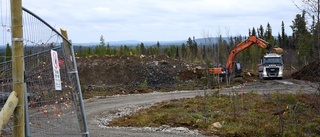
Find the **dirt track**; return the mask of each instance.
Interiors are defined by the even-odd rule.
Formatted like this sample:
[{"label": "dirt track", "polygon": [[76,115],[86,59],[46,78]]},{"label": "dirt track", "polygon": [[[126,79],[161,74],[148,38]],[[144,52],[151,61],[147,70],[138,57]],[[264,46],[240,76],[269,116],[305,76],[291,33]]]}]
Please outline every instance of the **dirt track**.
[{"label": "dirt track", "polygon": [[[134,128],[114,128],[103,126],[101,126],[104,118],[109,116],[115,114],[119,115],[118,111],[122,108],[130,108],[137,109],[146,106],[151,105],[156,102],[167,100],[182,98],[188,98],[193,97],[199,95],[204,95],[205,90],[199,90],[195,91],[178,91],[163,93],[158,92],[146,94],[123,95],[108,97],[104,97],[96,98],[85,100],[85,107],[90,136],[94,137],[98,137],[102,136],[107,137],[113,137],[132,136],[147,137],[151,136],[156,137],[169,136],[173,137],[196,136],[203,136],[192,132],[180,131],[164,132],[152,130],[151,128],[144,128],[140,129]],[[257,81],[248,83],[235,87],[220,90],[220,93],[228,94],[231,90],[242,92],[248,92],[252,91],[260,93],[270,93],[275,91],[296,93],[299,92],[313,93],[316,92],[319,85],[319,83],[314,83],[303,81],[291,79],[286,79],[282,80],[273,80]],[[207,95],[214,90],[206,90]]]}]

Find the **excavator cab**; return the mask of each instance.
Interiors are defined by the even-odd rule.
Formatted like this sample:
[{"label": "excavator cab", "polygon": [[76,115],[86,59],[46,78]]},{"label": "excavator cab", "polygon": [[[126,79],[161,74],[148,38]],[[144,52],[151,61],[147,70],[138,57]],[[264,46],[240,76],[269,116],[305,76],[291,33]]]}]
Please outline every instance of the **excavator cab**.
[{"label": "excavator cab", "polygon": [[236,78],[237,77],[241,77],[242,69],[241,63],[240,62],[236,62],[235,65],[235,70],[234,70]]},{"label": "excavator cab", "polygon": [[217,66],[212,67],[214,68],[209,68],[208,70],[210,74],[212,74],[217,78],[218,78],[220,82],[221,82],[225,81],[227,72],[226,68],[221,65],[217,65]]},{"label": "excavator cab", "polygon": [[225,76],[226,74],[226,68],[221,66],[221,65],[217,66],[216,66],[212,68],[209,68],[209,72],[216,75]]}]

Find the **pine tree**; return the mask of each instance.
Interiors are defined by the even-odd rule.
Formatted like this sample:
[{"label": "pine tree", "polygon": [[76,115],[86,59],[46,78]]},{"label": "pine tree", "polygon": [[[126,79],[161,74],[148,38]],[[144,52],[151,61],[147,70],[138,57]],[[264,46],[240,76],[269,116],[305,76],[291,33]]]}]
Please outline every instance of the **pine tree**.
[{"label": "pine tree", "polygon": [[175,50],[175,59],[179,59],[179,47],[177,46]]},{"label": "pine tree", "polygon": [[[256,33],[256,29],[253,27],[251,36],[256,36],[257,34]],[[249,36],[250,36],[250,35],[249,34]]]},{"label": "pine tree", "polygon": [[125,51],[124,50],[124,49],[122,45],[120,45],[119,51],[119,55],[122,56],[123,56]]},{"label": "pine tree", "polygon": [[81,56],[82,57],[87,57],[89,54],[89,52],[87,48],[84,48],[82,53]]},{"label": "pine tree", "polygon": [[206,47],[207,46],[203,45],[202,50],[202,59],[206,60],[207,55],[206,51]]},{"label": "pine tree", "polygon": [[157,41],[157,45],[156,43],[158,49],[160,49],[160,43],[161,42]]},{"label": "pine tree", "polygon": [[106,49],[106,55],[111,55],[112,53],[111,52],[111,48],[109,43],[108,42]]},{"label": "pine tree", "polygon": [[141,55],[142,54],[140,49],[141,49],[139,44],[135,47],[135,51],[136,55]]},{"label": "pine tree", "polygon": [[272,45],[275,45],[275,41],[273,36],[272,33],[272,28],[270,24],[268,23],[267,22],[267,27],[264,35],[264,39]]},{"label": "pine tree", "polygon": [[187,43],[188,46],[192,54],[194,53],[194,51],[193,42],[191,38],[189,36]]},{"label": "pine tree", "polygon": [[221,56],[226,56],[223,54],[226,54],[221,52],[221,48],[223,47],[223,42],[222,35],[219,35],[218,41],[217,45],[218,43],[217,47],[216,52],[217,50],[217,54],[216,59],[218,60],[214,61],[218,64],[221,64],[222,60],[223,57]]},{"label": "pine tree", "polygon": [[[308,13],[308,16],[309,14],[311,18],[316,17],[315,19],[317,23],[316,28],[317,31],[315,32],[317,33],[316,36],[316,41],[317,45],[315,49],[318,49],[316,55],[317,53],[317,57],[320,58],[320,24],[319,26],[320,22],[320,4],[319,0],[302,0],[303,5],[302,7],[304,8],[300,8],[300,7],[296,5],[298,8],[299,9],[303,9],[303,12]],[[314,34],[313,34],[314,36],[316,35]]]},{"label": "pine tree", "polygon": [[88,49],[88,55],[94,55],[95,54],[93,50],[92,50],[90,46]]},{"label": "pine tree", "polygon": [[268,40],[271,39],[272,34],[272,30],[270,25],[271,24],[267,23],[267,27],[264,35],[265,35],[264,39]]},{"label": "pine tree", "polygon": [[6,58],[5,60],[7,61],[11,60],[12,56],[12,50],[8,42],[6,45],[6,50],[5,54]]},{"label": "pine tree", "polygon": [[311,45],[311,38],[310,40],[311,35],[310,32],[308,32],[306,25],[306,21],[305,16],[306,12],[304,11],[303,10],[302,14],[297,14],[296,17],[293,22],[293,25],[289,26],[292,28],[293,34],[294,43],[297,55],[299,58],[298,62],[301,64],[303,62],[307,60],[310,60],[312,56],[310,56],[314,54],[312,43]]},{"label": "pine tree", "polygon": [[157,53],[156,51],[157,55],[160,55],[160,42],[158,40],[156,45],[157,47],[157,51],[156,49]]},{"label": "pine tree", "polygon": [[105,41],[103,35],[101,35],[100,38],[100,42],[99,46],[105,46]]},{"label": "pine tree", "polygon": [[282,44],[282,38],[280,34],[279,32],[277,38],[278,38],[277,41],[277,45],[281,46],[279,47],[283,47]]},{"label": "pine tree", "polygon": [[288,36],[287,35],[285,32],[285,26],[283,21],[282,20],[281,29],[281,35],[280,46],[284,48],[289,48],[288,40]]},{"label": "pine tree", "polygon": [[262,25],[261,24],[258,30],[258,37],[263,38],[264,38],[264,29]]},{"label": "pine tree", "polygon": [[198,49],[197,43],[194,36],[193,37],[193,41],[192,42],[194,50],[193,52],[195,59],[197,57]]},{"label": "pine tree", "polygon": [[130,55],[129,51],[130,53],[130,51],[129,47],[126,45],[124,45],[123,49],[124,47],[124,55]]},{"label": "pine tree", "polygon": [[186,43],[182,43],[181,48],[181,54],[183,55],[181,55],[183,59],[185,59],[187,54],[187,48],[185,44]]},{"label": "pine tree", "polygon": [[318,23],[317,25],[314,15],[312,18],[312,22],[311,29],[310,29],[312,37],[311,39],[311,43],[314,43],[312,44],[314,51],[314,58],[320,57],[320,48],[317,44],[319,43],[317,43],[318,39],[318,28],[317,30]]},{"label": "pine tree", "polygon": [[140,47],[140,52],[142,55],[146,55],[146,50],[144,45],[145,44],[141,42]]}]

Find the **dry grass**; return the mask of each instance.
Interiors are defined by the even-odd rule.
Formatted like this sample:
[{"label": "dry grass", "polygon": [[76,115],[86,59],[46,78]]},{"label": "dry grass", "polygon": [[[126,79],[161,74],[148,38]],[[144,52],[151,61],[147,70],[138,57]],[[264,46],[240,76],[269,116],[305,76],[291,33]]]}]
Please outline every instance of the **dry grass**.
[{"label": "dry grass", "polygon": [[[167,101],[159,103],[148,109],[142,110],[135,114],[123,117],[114,120],[109,124],[112,126],[125,126],[142,127],[146,126],[157,127],[165,124],[174,127],[181,126],[199,130],[202,134],[207,135],[232,136],[320,136],[320,97],[315,95],[307,94],[281,94],[277,92],[276,93],[259,95],[254,93],[241,94],[231,93],[233,95],[210,95],[204,98],[199,96],[194,98]],[[215,127],[213,123],[218,122],[223,126],[221,128]]]}]

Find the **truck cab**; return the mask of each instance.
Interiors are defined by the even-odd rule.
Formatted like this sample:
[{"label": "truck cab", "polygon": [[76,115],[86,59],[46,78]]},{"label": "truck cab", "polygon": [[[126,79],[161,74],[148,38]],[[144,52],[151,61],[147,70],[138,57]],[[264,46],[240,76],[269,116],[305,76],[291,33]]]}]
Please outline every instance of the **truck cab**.
[{"label": "truck cab", "polygon": [[259,64],[258,68],[259,74],[259,78],[262,79],[271,79],[273,78],[278,79],[282,79],[283,77],[284,67],[282,55],[274,53],[269,53],[265,55],[264,55],[262,59],[261,60],[261,64]]}]

